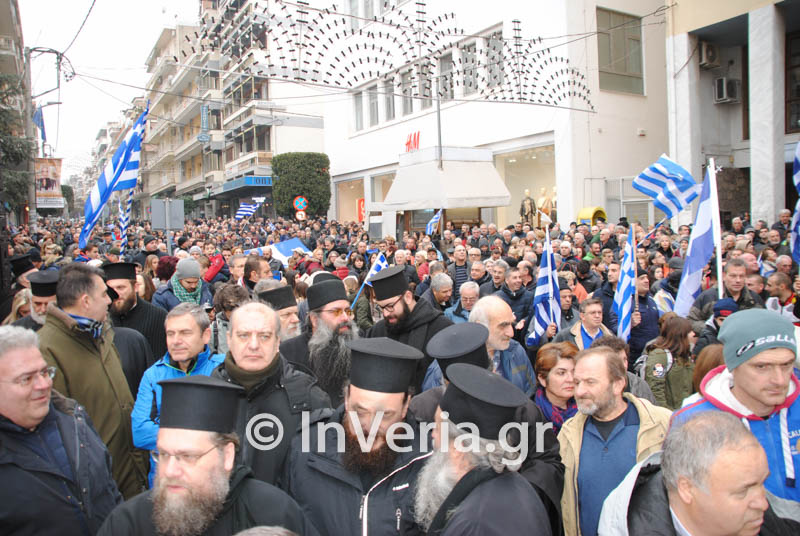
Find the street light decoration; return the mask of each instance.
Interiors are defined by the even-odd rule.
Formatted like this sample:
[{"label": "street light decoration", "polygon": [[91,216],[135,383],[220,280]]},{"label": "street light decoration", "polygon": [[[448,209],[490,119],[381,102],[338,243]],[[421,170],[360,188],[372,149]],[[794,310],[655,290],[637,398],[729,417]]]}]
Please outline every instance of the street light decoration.
[{"label": "street light decoration", "polygon": [[[218,49],[237,60],[231,70],[242,70],[244,61],[253,61],[249,71],[255,75],[342,89],[357,89],[372,81],[393,81],[394,92],[405,97],[433,99],[438,93],[439,97],[453,100],[453,87],[463,87],[468,97],[491,101],[574,107],[581,104],[594,111],[584,73],[571,66],[566,57],[556,55],[538,39],[523,39],[520,20],[513,21],[513,37],[481,36],[488,41],[482,55],[474,44],[459,45],[465,38],[465,31],[457,27],[454,13],[443,14],[431,19],[427,17],[426,1],[421,0],[403,7],[414,12],[410,14],[395,5],[384,13],[367,20],[337,12],[336,8],[310,8],[307,2],[276,0],[277,9],[251,13],[247,24],[238,25],[239,39],[230,38],[224,43],[223,19],[230,20],[234,15],[200,20],[204,29],[200,35],[202,48]],[[444,83],[437,85],[433,74],[440,58],[458,47],[462,57],[452,60],[452,70],[438,75]],[[256,60],[244,51],[257,45],[264,60]],[[410,77],[395,76],[412,68]],[[371,22],[377,23],[371,27],[363,27]]]}]

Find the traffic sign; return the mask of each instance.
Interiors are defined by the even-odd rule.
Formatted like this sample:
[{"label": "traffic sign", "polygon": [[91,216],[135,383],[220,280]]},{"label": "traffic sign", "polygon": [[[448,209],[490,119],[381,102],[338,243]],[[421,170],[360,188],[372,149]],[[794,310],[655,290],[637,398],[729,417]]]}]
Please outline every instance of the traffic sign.
[{"label": "traffic sign", "polygon": [[296,213],[296,218],[298,221],[302,221],[306,219],[306,215],[305,211],[301,210],[298,210]]},{"label": "traffic sign", "polygon": [[298,211],[305,211],[308,206],[308,202],[306,198],[302,196],[296,196],[293,201],[294,208]]},{"label": "traffic sign", "polygon": [[206,143],[210,141],[210,135],[207,133],[201,132],[201,133],[197,135],[197,140],[202,143]]}]

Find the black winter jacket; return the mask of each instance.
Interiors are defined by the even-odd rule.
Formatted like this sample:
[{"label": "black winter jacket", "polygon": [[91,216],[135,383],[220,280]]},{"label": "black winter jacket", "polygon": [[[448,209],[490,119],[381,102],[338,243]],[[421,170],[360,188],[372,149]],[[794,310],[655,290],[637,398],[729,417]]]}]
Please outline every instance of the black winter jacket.
[{"label": "black winter jacket", "polygon": [[412,384],[415,388],[415,392],[421,392],[422,382],[426,372],[433,359],[427,353],[426,348],[429,341],[435,334],[453,323],[445,317],[441,311],[436,310],[425,300],[419,299],[407,320],[406,330],[398,335],[387,332],[385,320],[381,318],[366,334],[366,338],[388,337],[418,349],[424,354],[424,358],[418,361],[416,370]]},{"label": "black winter jacket", "polygon": [[[392,469],[385,475],[374,480],[371,486],[365,488],[360,475],[347,471],[342,464],[342,455],[337,452],[337,431],[331,427],[326,427],[320,443],[320,426],[325,423],[341,423],[344,416],[344,406],[312,422],[307,434],[310,448],[302,448],[302,436],[296,436],[289,455],[282,486],[299,504],[308,518],[322,536],[331,536],[368,534],[381,535],[418,533],[412,510],[417,476],[431,452],[422,452],[419,434],[419,425],[409,412],[405,420],[414,431],[414,438],[407,442],[408,452],[398,453]],[[432,440],[428,434],[427,445],[432,449]]]},{"label": "black winter jacket", "polygon": [[[7,535],[67,536],[74,535],[96,534],[103,521],[123,499],[111,475],[111,458],[105,445],[95,430],[84,408],[75,401],[52,391],[49,415],[33,432],[20,428],[5,417],[0,417],[0,485],[0,534]],[[31,443],[45,442],[56,434],[60,436],[72,476],[65,475],[56,463],[48,461],[30,447]],[[52,453],[55,442],[51,440],[48,444]]]},{"label": "black winter jacket", "polygon": [[[316,379],[309,374],[302,372],[280,357],[281,362],[278,371],[250,390],[242,392],[239,403],[235,430],[242,439],[236,462],[249,465],[257,479],[276,485],[280,476],[293,438],[301,426],[303,412],[308,412],[312,415],[317,411],[330,408],[330,399],[316,384]],[[283,428],[283,435],[278,445],[268,450],[261,450],[253,446],[247,438],[247,427],[250,420],[262,413],[268,413],[280,420]],[[230,383],[236,384],[225,369],[224,363],[214,370],[212,376]],[[261,436],[268,437],[278,434],[277,430],[273,430],[268,426],[261,429]]]}]

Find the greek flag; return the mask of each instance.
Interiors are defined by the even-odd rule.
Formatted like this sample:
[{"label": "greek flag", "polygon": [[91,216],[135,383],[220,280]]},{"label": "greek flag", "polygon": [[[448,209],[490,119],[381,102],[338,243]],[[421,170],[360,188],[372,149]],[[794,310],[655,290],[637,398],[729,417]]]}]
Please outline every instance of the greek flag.
[{"label": "greek flag", "polygon": [[678,293],[676,297],[674,312],[683,317],[687,316],[696,298],[701,291],[701,285],[704,269],[714,253],[715,243],[715,227],[713,221],[713,214],[716,209],[711,194],[711,184],[708,168],[702,187],[695,221],[690,237]]},{"label": "greek flag", "polygon": [[365,279],[365,283],[370,286],[372,286],[370,279],[380,271],[388,267],[389,266],[384,254],[380,253],[376,258],[366,278]]},{"label": "greek flag", "polygon": [[[800,199],[798,199],[791,223],[790,232],[790,246],[792,257],[794,261],[800,263],[800,241],[797,236],[800,236]],[[793,165],[793,181],[796,189],[800,194],[800,142],[797,143]]]},{"label": "greek flag", "polygon": [[637,177],[633,181],[632,186],[636,189],[654,199],[654,206],[666,214],[666,218],[672,218],[677,214],[697,197],[699,188],[689,172],[668,157],[662,154],[658,161],[646,169]]},{"label": "greek flag", "polygon": [[439,209],[428,223],[426,226],[426,234],[430,236],[435,233],[438,227],[441,217],[442,209]]},{"label": "greek flag", "polygon": [[112,192],[126,190],[134,188],[138,179],[139,160],[143,135],[146,122],[146,117],[149,111],[149,107],[138,118],[106,166],[92,190],[85,204],[85,222],[80,235],[79,246],[84,248],[94,227],[101,216],[105,205],[111,196]]},{"label": "greek flag", "polygon": [[533,303],[534,321],[527,336],[526,343],[529,347],[539,345],[541,340],[549,325],[555,323],[560,330],[561,313],[560,294],[554,256],[550,239],[550,233],[546,233],[546,240],[538,273],[537,281]]},{"label": "greek flag", "polygon": [[621,266],[621,270],[612,308],[618,319],[617,332],[617,336],[627,341],[629,340],[632,320],[633,300],[635,292],[636,282],[636,271],[634,255],[634,226],[631,226],[628,238],[624,247],[624,254]]},{"label": "greek flag", "polygon": [[253,215],[260,205],[259,203],[248,204],[246,203],[241,203],[235,215],[235,220],[240,220],[246,217],[249,217]]}]

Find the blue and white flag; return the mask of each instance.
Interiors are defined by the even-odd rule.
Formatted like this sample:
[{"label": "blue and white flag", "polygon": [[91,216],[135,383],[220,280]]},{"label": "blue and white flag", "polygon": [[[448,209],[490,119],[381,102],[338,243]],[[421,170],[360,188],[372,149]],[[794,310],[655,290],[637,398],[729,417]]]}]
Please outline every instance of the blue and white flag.
[{"label": "blue and white flag", "polygon": [[441,218],[442,210],[443,209],[439,209],[428,223],[426,226],[426,235],[430,236],[433,235],[436,231]]},{"label": "blue and white flag", "polygon": [[80,235],[79,246],[84,248],[94,227],[101,216],[105,205],[111,196],[112,192],[127,190],[135,187],[138,179],[139,160],[146,119],[149,108],[141,114],[119,146],[101,174],[86,201],[84,209],[85,222]]},{"label": "blue and white flag", "polygon": [[251,204],[245,203],[241,203],[235,215],[235,220],[240,220],[246,217],[252,216],[256,211],[260,205],[260,203],[255,203]]},{"label": "blue and white flag", "polygon": [[693,200],[697,197],[699,188],[689,172],[668,157],[662,154],[658,161],[647,168],[633,180],[632,186],[636,189],[654,199],[654,206],[664,212],[667,218],[671,218],[675,216]]},{"label": "blue and white flag", "polygon": [[[790,248],[792,256],[795,262],[800,263],[800,241],[798,238],[800,235],[800,199],[798,199],[792,219],[790,230]],[[796,189],[800,195],[800,142],[797,143],[793,165],[793,181]]]},{"label": "blue and white flag", "polygon": [[758,259],[759,273],[762,277],[767,278],[775,272],[777,269],[773,267],[764,263],[762,256],[759,256]]},{"label": "blue and white flag", "polygon": [[629,235],[624,247],[624,254],[621,266],[621,270],[612,308],[618,319],[617,330],[617,336],[628,342],[631,330],[633,306],[633,301],[636,290],[636,275],[634,241],[634,226],[630,226]]},{"label": "blue and white flag", "polygon": [[32,121],[34,125],[38,128],[43,143],[47,142],[45,127],[43,117],[43,111],[41,106],[38,106],[33,114]]},{"label": "blue and white flag", "polygon": [[385,256],[382,252],[376,258],[365,279],[365,283],[370,286],[372,286],[370,279],[379,272],[389,266]]},{"label": "blue and white flag", "polygon": [[711,189],[711,182],[708,169],[702,186],[695,222],[691,232],[680,283],[675,303],[674,312],[680,316],[684,317],[688,315],[695,300],[700,293],[704,267],[705,268],[714,253],[715,243],[713,216],[715,209]]},{"label": "blue and white flag", "polygon": [[294,250],[299,249],[305,254],[311,254],[311,251],[304,245],[300,239],[296,238],[287,240],[263,247],[255,248],[244,251],[244,256],[254,255],[263,256],[266,249],[271,251],[272,258],[279,260],[284,267],[288,267],[288,260],[293,254]]},{"label": "blue and white flag", "polygon": [[550,239],[550,233],[546,233],[546,240],[537,277],[537,281],[533,303],[534,318],[526,340],[528,347],[539,345],[549,325],[556,324],[558,330],[560,329],[561,315],[560,293],[554,255]]}]

